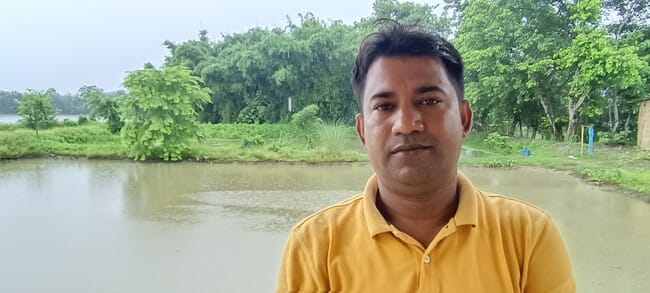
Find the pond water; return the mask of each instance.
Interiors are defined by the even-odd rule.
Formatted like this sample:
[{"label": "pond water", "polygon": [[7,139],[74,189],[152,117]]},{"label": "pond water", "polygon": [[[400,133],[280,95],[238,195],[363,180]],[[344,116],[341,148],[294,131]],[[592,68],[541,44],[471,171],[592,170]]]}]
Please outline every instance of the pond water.
[{"label": "pond water", "polygon": [[[125,161],[36,159],[0,162],[0,292],[273,292],[282,250],[288,229],[305,215],[359,192],[371,172],[370,167],[345,165],[323,166],[275,164],[144,163]],[[572,260],[580,292],[647,292],[650,286],[650,204],[584,183],[566,174],[536,169],[501,169],[461,168],[479,188],[511,195],[538,205],[551,213],[565,238]]]}]

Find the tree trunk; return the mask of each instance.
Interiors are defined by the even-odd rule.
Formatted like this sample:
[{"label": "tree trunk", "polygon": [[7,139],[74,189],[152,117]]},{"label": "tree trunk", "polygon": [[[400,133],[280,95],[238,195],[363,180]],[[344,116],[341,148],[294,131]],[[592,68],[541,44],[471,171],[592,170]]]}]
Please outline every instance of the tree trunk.
[{"label": "tree trunk", "polygon": [[532,134],[530,138],[533,139],[535,139],[537,134],[538,129],[536,128],[538,127],[533,127],[532,130]]},{"label": "tree trunk", "polygon": [[578,121],[582,107],[587,98],[590,92],[588,91],[582,95],[576,102],[574,97],[570,95],[569,98],[568,112],[569,116],[567,131],[566,141],[570,141],[573,137],[576,129],[578,125]]},{"label": "tree trunk", "polygon": [[617,94],[615,90],[615,94],[613,98],[613,103],[612,101],[614,119],[611,131],[612,134],[616,133],[620,124],[619,118],[620,118],[619,114],[618,103],[618,99],[616,95]]},{"label": "tree trunk", "polygon": [[607,107],[608,111],[608,121],[607,125],[610,132],[611,134],[612,132],[613,125],[612,108],[612,103],[611,100]]},{"label": "tree trunk", "polygon": [[515,118],[513,118],[510,125],[509,125],[507,130],[509,138],[510,137],[514,137],[516,129],[517,121],[517,119]]},{"label": "tree trunk", "polygon": [[553,127],[554,127],[554,136],[556,141],[564,141],[563,131],[562,129],[562,125],[560,122],[556,122]]},{"label": "tree trunk", "polygon": [[553,132],[553,135],[557,141],[560,136],[561,138],[561,134],[562,130],[560,126],[559,130],[559,134],[557,124],[559,124],[555,122],[555,115],[552,106],[549,101],[547,101],[545,97],[542,96],[540,99],[540,102],[544,111],[546,115],[550,126]]}]

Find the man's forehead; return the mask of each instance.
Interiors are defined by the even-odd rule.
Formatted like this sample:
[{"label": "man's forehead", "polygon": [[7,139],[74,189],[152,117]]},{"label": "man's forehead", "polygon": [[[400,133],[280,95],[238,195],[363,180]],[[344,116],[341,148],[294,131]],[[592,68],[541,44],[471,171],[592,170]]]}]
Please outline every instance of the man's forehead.
[{"label": "man's forehead", "polygon": [[385,91],[396,85],[395,82],[402,84],[408,84],[409,87],[415,88],[425,86],[437,86],[443,88],[451,86],[442,62],[440,58],[436,58],[425,56],[399,56],[395,57],[380,57],[371,64],[366,79],[364,96],[372,95],[372,91]]}]

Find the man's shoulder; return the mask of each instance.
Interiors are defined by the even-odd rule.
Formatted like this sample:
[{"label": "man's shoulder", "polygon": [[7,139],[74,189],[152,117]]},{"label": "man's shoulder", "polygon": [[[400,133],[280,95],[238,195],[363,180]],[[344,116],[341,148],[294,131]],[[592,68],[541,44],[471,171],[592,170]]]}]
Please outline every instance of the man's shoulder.
[{"label": "man's shoulder", "polygon": [[319,233],[345,222],[360,216],[363,214],[363,194],[360,193],[322,209],[306,217],[296,224],[292,229],[292,233]]},{"label": "man's shoulder", "polygon": [[477,194],[483,199],[483,210],[488,217],[494,217],[503,220],[509,220],[509,222],[520,223],[540,224],[542,225],[550,220],[550,216],[548,212],[533,204],[523,200],[508,196],[496,193],[477,190]]}]

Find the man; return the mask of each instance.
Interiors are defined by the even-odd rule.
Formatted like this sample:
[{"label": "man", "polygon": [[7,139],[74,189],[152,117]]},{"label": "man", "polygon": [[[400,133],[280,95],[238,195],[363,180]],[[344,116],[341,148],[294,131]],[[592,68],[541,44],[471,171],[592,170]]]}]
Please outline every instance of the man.
[{"label": "man", "polygon": [[395,25],[366,38],[359,51],[353,73],[353,86],[361,111],[356,118],[357,132],[368,153],[375,174],[368,181],[364,191],[360,194],[309,216],[292,229],[283,256],[277,292],[575,292],[575,284],[566,250],[558,231],[547,213],[521,201],[477,190],[467,178],[456,169],[462,142],[471,129],[472,112],[468,101],[464,99],[463,64],[458,51],[444,39],[413,28]]}]

